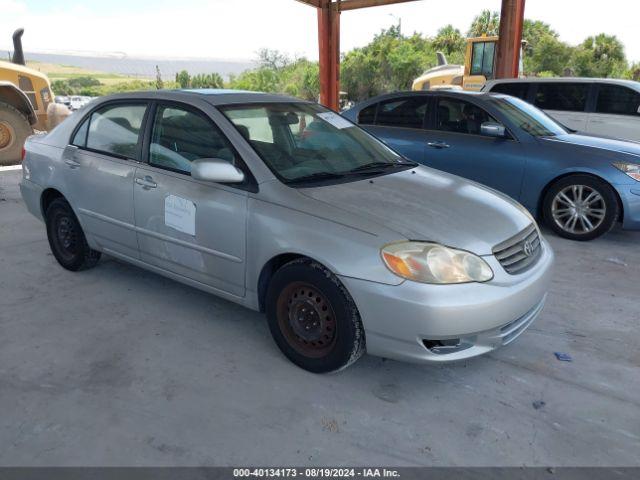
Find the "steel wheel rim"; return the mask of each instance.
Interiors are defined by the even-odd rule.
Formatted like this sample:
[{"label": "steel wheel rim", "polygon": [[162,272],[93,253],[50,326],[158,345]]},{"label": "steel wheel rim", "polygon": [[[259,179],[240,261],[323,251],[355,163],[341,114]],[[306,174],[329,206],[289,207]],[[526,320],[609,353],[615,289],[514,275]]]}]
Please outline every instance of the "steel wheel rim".
[{"label": "steel wheel rim", "polygon": [[68,259],[71,259],[78,254],[78,247],[79,241],[77,229],[73,221],[68,216],[64,216],[59,218],[55,225],[55,237],[58,248],[62,255]]},{"label": "steel wheel rim", "polygon": [[277,316],[280,329],[288,343],[296,352],[307,357],[318,358],[326,356],[333,348],[336,342],[337,335],[336,330],[336,319],[334,311],[326,296],[316,287],[305,282],[293,282],[283,289],[278,298],[277,305]]},{"label": "steel wheel rim", "polygon": [[0,150],[4,149],[10,146],[13,142],[13,136],[12,129],[9,125],[4,122],[0,122]]},{"label": "steel wheel rim", "polygon": [[587,185],[570,185],[557,193],[553,200],[551,207],[551,211],[555,224],[566,232],[579,235],[591,233],[600,227],[604,221],[607,213],[605,200],[597,190]]}]

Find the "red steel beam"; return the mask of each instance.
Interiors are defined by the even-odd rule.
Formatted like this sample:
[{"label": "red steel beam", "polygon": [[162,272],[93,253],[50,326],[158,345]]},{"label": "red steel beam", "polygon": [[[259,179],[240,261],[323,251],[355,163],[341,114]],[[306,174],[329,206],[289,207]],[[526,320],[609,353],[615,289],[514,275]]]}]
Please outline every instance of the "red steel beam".
[{"label": "red steel beam", "polygon": [[321,4],[321,0],[297,0],[298,2],[306,4],[313,7],[320,8]]},{"label": "red steel beam", "polygon": [[339,109],[339,96],[340,80],[339,75],[340,49],[339,45],[340,39],[340,10],[332,8],[330,0],[322,0],[322,4],[318,11],[319,66],[320,72],[320,103],[336,111]]},{"label": "red steel beam", "polygon": [[495,74],[496,78],[517,78],[519,74],[519,70],[525,7],[525,0],[502,0],[501,18],[497,50]]},{"label": "red steel beam", "polygon": [[[342,11],[371,7],[388,5],[400,3],[404,3],[417,0],[343,0],[340,2],[339,9]],[[337,7],[337,2],[334,2],[333,6]]]}]

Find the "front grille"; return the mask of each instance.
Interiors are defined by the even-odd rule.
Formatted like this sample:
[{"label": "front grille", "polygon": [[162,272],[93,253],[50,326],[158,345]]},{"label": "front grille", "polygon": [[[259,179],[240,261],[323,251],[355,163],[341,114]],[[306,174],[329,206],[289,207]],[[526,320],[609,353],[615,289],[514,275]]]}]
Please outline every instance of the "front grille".
[{"label": "front grille", "polygon": [[531,225],[513,237],[497,245],[493,249],[493,253],[507,273],[514,275],[522,272],[534,265],[540,257],[541,251],[541,246],[539,234],[535,224]]}]

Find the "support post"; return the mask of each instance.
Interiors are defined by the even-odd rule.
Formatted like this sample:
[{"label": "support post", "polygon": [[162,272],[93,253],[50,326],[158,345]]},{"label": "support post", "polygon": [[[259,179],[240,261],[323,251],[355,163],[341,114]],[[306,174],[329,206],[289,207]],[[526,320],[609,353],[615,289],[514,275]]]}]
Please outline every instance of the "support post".
[{"label": "support post", "polygon": [[496,78],[517,78],[519,74],[520,57],[521,51],[525,4],[525,0],[502,0],[501,17],[497,50],[495,74]]},{"label": "support post", "polygon": [[339,107],[340,73],[340,1],[333,5],[330,0],[322,0],[321,6],[317,8],[318,14],[319,50],[320,84],[320,103],[327,107],[337,111]]}]

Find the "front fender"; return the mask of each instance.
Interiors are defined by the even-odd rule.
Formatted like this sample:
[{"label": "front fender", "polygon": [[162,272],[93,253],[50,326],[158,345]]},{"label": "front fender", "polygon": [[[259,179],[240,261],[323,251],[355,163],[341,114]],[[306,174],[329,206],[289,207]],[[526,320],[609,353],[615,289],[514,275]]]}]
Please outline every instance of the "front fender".
[{"label": "front fender", "polygon": [[31,125],[35,125],[38,121],[36,113],[27,95],[11,82],[5,81],[0,81],[0,101],[8,104],[20,111],[28,120]]}]

